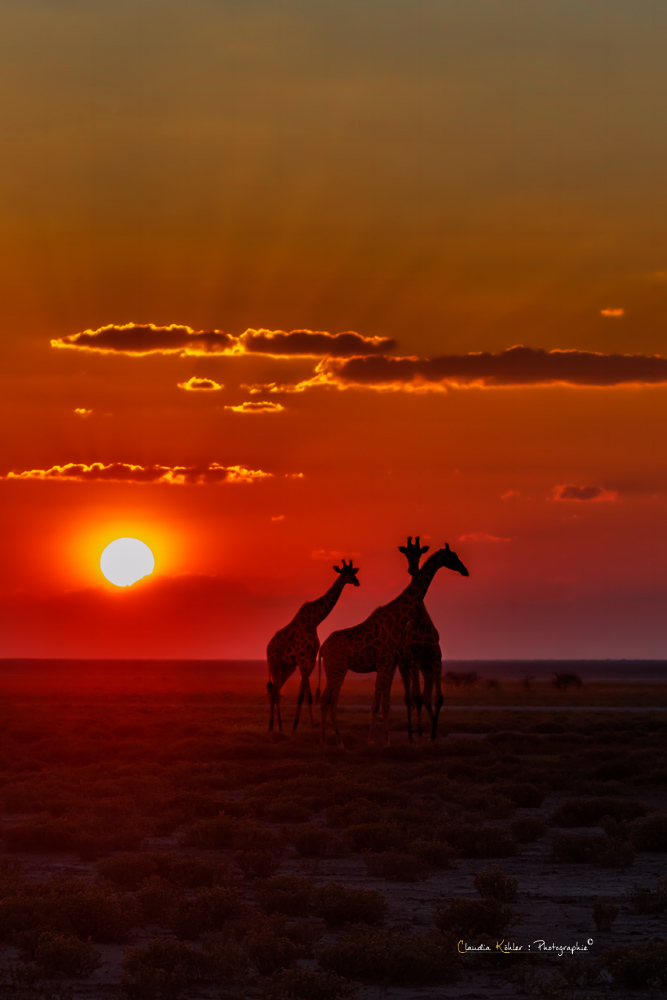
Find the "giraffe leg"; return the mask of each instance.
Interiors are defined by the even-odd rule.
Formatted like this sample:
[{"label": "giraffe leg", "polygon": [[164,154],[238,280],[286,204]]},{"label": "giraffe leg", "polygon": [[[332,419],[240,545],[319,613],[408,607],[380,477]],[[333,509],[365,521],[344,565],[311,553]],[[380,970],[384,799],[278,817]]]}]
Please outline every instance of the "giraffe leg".
[{"label": "giraffe leg", "polygon": [[403,684],[404,690],[404,697],[407,713],[408,735],[409,742],[413,742],[412,717],[412,698],[410,688],[410,676],[409,672],[403,665],[399,665],[399,670]]},{"label": "giraffe leg", "polygon": [[274,693],[275,689],[273,684],[270,680],[267,684],[267,688],[269,699],[270,707],[269,732],[273,732],[274,720],[275,708]]},{"label": "giraffe leg", "polygon": [[433,714],[431,738],[432,740],[436,739],[439,717],[443,702],[443,697],[441,683],[441,675],[439,671],[435,676],[435,687],[436,691],[435,704],[435,709]]},{"label": "giraffe leg", "polygon": [[313,701],[314,701],[309,679],[308,679],[306,695],[308,704],[311,726],[314,728],[316,724],[313,711]]},{"label": "giraffe leg", "polygon": [[369,745],[372,745],[374,741],[375,729],[377,718],[381,705],[381,700],[377,680],[371,708],[371,713],[368,740]]},{"label": "giraffe leg", "polygon": [[280,708],[280,693],[278,690],[275,695],[275,708],[279,732],[282,733],[282,722]]},{"label": "giraffe leg", "polygon": [[383,714],[384,736],[384,746],[390,746],[389,718],[391,692],[391,683],[382,691],[382,706]]},{"label": "giraffe leg", "polygon": [[308,676],[303,674],[303,671],[298,695],[296,713],[292,729],[292,733],[295,733],[299,722],[301,708],[306,694],[306,690],[309,683]]},{"label": "giraffe leg", "polygon": [[339,673],[330,667],[328,672],[325,665],[325,671],[327,675],[327,684],[320,699],[321,715],[321,746],[325,746],[326,717],[328,712],[331,711],[331,719],[337,746],[342,748],[343,744],[339,733],[337,715],[337,705],[340,692],[348,668],[341,668]]},{"label": "giraffe leg", "polygon": [[415,663],[411,672],[412,699],[415,705],[417,713],[418,731],[418,735],[421,740],[422,737],[422,712],[423,702],[419,679],[419,669]]}]

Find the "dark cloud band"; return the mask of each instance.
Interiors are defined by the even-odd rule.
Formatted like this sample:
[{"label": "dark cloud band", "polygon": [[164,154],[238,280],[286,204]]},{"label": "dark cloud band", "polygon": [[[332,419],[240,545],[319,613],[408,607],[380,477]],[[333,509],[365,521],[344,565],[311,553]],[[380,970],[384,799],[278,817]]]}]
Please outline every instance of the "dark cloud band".
[{"label": "dark cloud band", "polygon": [[201,485],[223,483],[247,483],[271,477],[272,473],[248,469],[242,466],[232,466],[226,467],[217,463],[212,463],[206,466],[173,467],[157,465],[145,466],[122,463],[93,463],[89,465],[74,463],[70,463],[60,466],[54,466],[46,470],[32,469],[19,472],[11,471],[1,479],[22,480],[88,482],[98,481],[149,484],[161,483],[175,485]]},{"label": "dark cloud band", "polygon": [[445,388],[449,385],[477,385],[489,387],[564,384],[593,387],[603,387],[627,384],[654,384],[667,383],[667,359],[659,356],[604,354],[574,350],[543,350],[518,346],[495,354],[485,352],[435,357],[431,359],[380,357],[355,358],[345,361],[326,361],[318,365],[320,383],[337,385],[342,388],[352,386],[381,389]]}]

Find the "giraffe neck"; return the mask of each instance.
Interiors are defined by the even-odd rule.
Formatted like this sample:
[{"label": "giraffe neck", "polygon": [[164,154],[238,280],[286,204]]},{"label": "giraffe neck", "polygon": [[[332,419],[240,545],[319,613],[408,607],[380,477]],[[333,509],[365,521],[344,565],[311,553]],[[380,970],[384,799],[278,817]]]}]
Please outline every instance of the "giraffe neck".
[{"label": "giraffe neck", "polygon": [[317,625],[327,617],[336,604],[345,585],[345,581],[340,575],[338,578],[325,594],[320,598],[305,604],[302,609],[304,616],[312,624]]},{"label": "giraffe neck", "polygon": [[421,602],[424,598],[441,564],[434,554],[428,559],[421,568],[414,576],[410,584],[404,592],[406,599],[415,602]]}]

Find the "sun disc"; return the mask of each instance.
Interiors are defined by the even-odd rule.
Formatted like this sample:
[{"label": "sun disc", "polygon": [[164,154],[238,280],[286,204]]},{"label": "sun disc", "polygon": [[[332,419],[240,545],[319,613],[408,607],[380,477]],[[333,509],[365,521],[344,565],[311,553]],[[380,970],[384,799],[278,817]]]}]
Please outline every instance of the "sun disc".
[{"label": "sun disc", "polygon": [[100,558],[100,567],[103,575],[111,583],[118,587],[125,587],[130,586],[153,572],[155,564],[154,556],[150,548],[143,542],[135,538],[125,537],[114,540],[104,548]]}]

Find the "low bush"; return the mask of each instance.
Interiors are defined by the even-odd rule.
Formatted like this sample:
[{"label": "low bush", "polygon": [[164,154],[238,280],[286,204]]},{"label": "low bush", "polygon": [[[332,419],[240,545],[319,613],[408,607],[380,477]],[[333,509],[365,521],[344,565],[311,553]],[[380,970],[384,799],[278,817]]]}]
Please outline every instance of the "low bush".
[{"label": "low bush", "polygon": [[643,818],[638,819],[628,825],[628,834],[631,841],[637,850],[652,852],[667,852],[667,813],[654,813]]},{"label": "low bush", "polygon": [[179,939],[194,940],[200,938],[203,934],[219,930],[233,917],[237,917],[244,910],[244,901],[235,889],[219,886],[199,890],[193,898],[179,900],[169,912],[169,924]]},{"label": "low bush", "polygon": [[282,857],[273,851],[258,849],[250,849],[236,852],[236,861],[243,874],[250,879],[264,879],[275,875],[281,863]]},{"label": "low bush", "polygon": [[512,802],[514,806],[522,808],[540,808],[547,794],[534,784],[527,782],[510,782],[508,783],[502,783],[498,786],[498,790]]},{"label": "low bush", "polygon": [[504,902],[515,902],[517,895],[518,878],[509,876],[502,872],[498,866],[494,865],[488,869],[479,872],[475,875],[473,883],[478,894],[483,898],[492,898]]},{"label": "low bush", "polygon": [[262,1000],[356,1000],[358,993],[356,987],[343,977],[330,973],[322,973],[310,968],[292,968],[281,970],[263,980],[260,987]]},{"label": "low bush", "polygon": [[613,901],[608,898],[596,898],[593,906],[592,915],[596,926],[599,931],[606,932],[610,930],[620,911]]},{"label": "low bush", "polygon": [[266,804],[261,811],[261,815],[268,821],[278,823],[306,823],[312,816],[313,810],[302,803],[291,799],[286,799]]},{"label": "low bush", "polygon": [[167,921],[170,913],[176,903],[177,895],[174,885],[168,880],[156,875],[144,880],[140,885],[136,894],[136,898],[141,914],[145,920],[160,923]]},{"label": "low bush", "polygon": [[364,854],[364,861],[370,874],[376,877],[395,881],[412,882],[424,879],[429,873],[428,865],[420,858],[412,854],[408,854],[397,851],[386,851],[377,853],[368,852]]},{"label": "low bush", "polygon": [[285,933],[281,933],[280,928],[267,926],[251,930],[243,940],[243,948],[259,975],[266,976],[293,965],[296,960],[303,957],[305,952],[303,947],[289,938]]},{"label": "low bush", "polygon": [[535,817],[524,816],[514,819],[510,824],[510,831],[514,839],[519,843],[531,843],[544,836],[547,830],[546,823]]},{"label": "low bush", "polygon": [[181,942],[165,939],[151,941],[146,947],[131,949],[125,954],[122,965],[124,971],[121,981],[121,988],[124,994],[134,1000],[177,1000],[193,983],[202,979],[206,969],[205,957],[202,953]]},{"label": "low bush", "polygon": [[443,870],[451,867],[455,858],[459,856],[459,851],[452,847],[447,843],[435,840],[427,840],[419,839],[412,842],[409,846],[410,853],[421,860],[431,868],[438,870]]},{"label": "low bush", "polygon": [[128,890],[134,890],[146,879],[161,874],[158,856],[152,853],[137,854],[123,853],[105,858],[98,862],[96,868],[98,875]]},{"label": "low bush", "polygon": [[493,898],[477,899],[451,899],[435,907],[434,918],[436,927],[442,932],[455,934],[459,937],[487,935],[494,936],[503,934],[513,918],[513,910],[503,905],[500,900]]},{"label": "low bush", "polygon": [[571,799],[563,802],[555,809],[550,818],[551,825],[563,827],[587,827],[596,826],[603,817],[608,816],[618,821],[633,820],[646,814],[649,809],[642,803],[608,797],[595,797]]},{"label": "low bush", "polygon": [[374,851],[378,852],[390,850],[399,850],[405,846],[406,838],[404,831],[395,823],[386,823],[372,822],[348,826],[346,832],[358,850],[365,851]]},{"label": "low bush", "polygon": [[307,823],[291,828],[290,835],[290,841],[300,855],[307,858],[322,857],[327,851],[332,835],[326,830]]},{"label": "low bush", "polygon": [[326,811],[327,823],[332,827],[346,827],[378,822],[378,806],[366,799],[359,799],[354,801],[329,807]]},{"label": "low bush", "polygon": [[634,859],[634,850],[631,844],[618,838],[603,836],[560,834],[553,838],[551,848],[551,856],[553,860],[561,862],[598,864],[603,867],[626,867],[632,864]]},{"label": "low bush", "polygon": [[255,892],[260,907],[268,914],[277,913],[293,916],[307,916],[312,912],[315,896],[315,888],[310,880],[291,876],[275,876],[256,883]]},{"label": "low bush", "polygon": [[455,946],[434,934],[423,936],[413,935],[376,928],[358,926],[352,928],[338,941],[323,950],[319,956],[320,964],[327,970],[361,980],[386,986],[428,986],[451,982],[456,978],[458,967]]},{"label": "low bush", "polygon": [[6,851],[45,852],[52,852],[73,850],[77,831],[75,825],[70,821],[44,816],[19,823],[4,830],[2,835],[4,847]]},{"label": "low bush", "polygon": [[324,919],[328,927],[338,927],[347,923],[364,924],[379,924],[384,920],[386,905],[384,897],[378,891],[362,889],[351,889],[337,883],[332,882],[315,889],[314,906],[315,915]]},{"label": "low bush", "polygon": [[667,911],[667,876],[661,876],[657,881],[655,888],[641,886],[635,883],[627,895],[631,906],[634,913],[640,915],[656,915]]},{"label": "low bush", "polygon": [[59,934],[49,931],[42,931],[30,936],[33,940],[28,940],[25,935],[18,950],[22,958],[31,960],[48,976],[61,974],[69,976],[88,976],[101,966],[101,956],[90,940],[84,941],[73,935]]},{"label": "low bush", "polygon": [[625,989],[643,989],[652,988],[656,990],[667,987],[667,941],[652,941],[637,947],[620,945],[603,952],[601,956],[602,963],[611,975],[613,985]]}]

